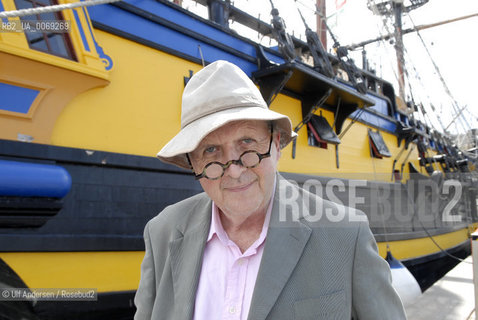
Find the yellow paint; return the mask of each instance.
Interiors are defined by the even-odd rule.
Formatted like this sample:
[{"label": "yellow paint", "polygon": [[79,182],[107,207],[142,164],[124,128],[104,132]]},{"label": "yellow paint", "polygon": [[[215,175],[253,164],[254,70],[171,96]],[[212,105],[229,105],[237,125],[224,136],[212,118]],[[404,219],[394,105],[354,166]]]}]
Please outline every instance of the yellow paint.
[{"label": "yellow paint", "polygon": [[[184,87],[183,76],[189,76],[189,71],[198,71],[202,66],[117,36],[98,30],[91,34],[87,26],[89,18],[81,9],[75,9],[80,18],[80,26],[76,25],[72,9],[64,12],[65,18],[73,22],[74,29],[70,34],[79,62],[70,61],[29,49],[27,45],[14,45],[6,41],[0,41],[0,47],[8,45],[7,51],[23,57],[80,73],[111,79],[110,85],[100,89],[77,91],[71,101],[63,100],[58,118],[51,112],[51,121],[42,125],[10,124],[9,134],[0,138],[15,139],[17,132],[34,136],[34,142],[48,143],[55,145],[146,156],[154,156],[180,129],[181,95]],[[292,149],[291,145],[283,150],[279,170],[283,171],[325,176],[339,176],[343,178],[374,180],[392,182],[392,168],[395,157],[379,159],[371,158],[368,134],[369,127],[357,121],[343,137],[338,149],[339,167],[337,169],[335,146],[330,144],[327,149],[308,146],[306,125],[301,130],[297,139],[296,160],[291,157]],[[302,120],[301,104],[299,100],[281,94],[274,101],[270,109],[289,115],[294,127]],[[93,36],[113,59],[114,67],[111,72],[105,73],[95,49]],[[397,137],[391,133],[381,132],[385,142],[394,157],[401,150],[397,145]],[[92,53],[85,50],[78,30],[81,26],[84,31]],[[332,126],[334,120],[334,113],[320,109],[317,114],[321,113]],[[418,170],[424,170],[418,164],[416,147],[408,160],[413,162]],[[29,66],[34,75],[50,73],[39,70],[39,66]],[[395,169],[399,170],[407,152],[396,163]],[[404,167],[404,181],[408,176],[408,163]],[[55,87],[44,79],[36,82]],[[14,0],[1,0],[11,6]],[[346,120],[342,128],[346,128],[351,120]],[[59,77],[61,82],[65,82],[63,77]],[[74,0],[65,0],[61,2],[70,2]]]},{"label": "yellow paint", "polygon": [[155,156],[159,149],[178,132],[180,127],[181,97],[184,86],[184,76],[189,77],[189,70],[198,71],[201,66],[145,46],[100,31],[96,31],[97,40],[106,47],[113,58],[115,66],[111,73],[111,84],[100,90],[93,90],[77,96],[63,111],[56,124],[52,136],[52,143],[57,145],[148,156]]},{"label": "yellow paint", "polygon": [[[0,32],[0,47],[4,43],[8,44],[12,46],[27,48],[28,44],[26,38],[23,33],[9,32]],[[14,1],[10,0],[0,0],[2,4],[5,11],[9,11],[16,10],[15,6]],[[7,18],[8,21],[18,21],[21,19],[17,17],[15,18]]]},{"label": "yellow paint", "polygon": [[70,70],[87,75],[108,80],[108,73],[104,69],[100,69],[95,67],[91,67],[87,65],[82,65],[77,62],[63,58],[59,57],[35,50],[28,48],[30,47],[22,48],[8,45],[0,42],[0,51],[14,55],[37,61],[54,66]]},{"label": "yellow paint", "polygon": [[[117,252],[14,252],[10,253],[4,252],[0,253],[0,259],[4,260],[20,277],[30,288],[95,288],[100,292],[105,292],[129,290],[136,290],[140,280],[140,266],[144,255],[144,251],[121,251]],[[439,251],[435,244],[428,237],[399,241],[388,241],[391,250],[395,257],[400,260],[419,257],[435,253]],[[451,233],[433,236],[436,242],[444,249],[449,249],[467,240],[470,234],[478,225],[474,224],[469,228],[465,228]],[[386,243],[378,242],[380,255],[385,258],[386,252]]]},{"label": "yellow paint", "polygon": [[33,89],[40,91],[33,103],[27,115],[4,111],[0,112],[1,139],[17,140],[17,134],[23,134],[33,137],[33,142],[47,144],[51,143],[51,134],[57,118],[68,101],[82,92],[89,89],[106,85],[106,80],[81,73],[43,63],[38,61],[19,56],[6,53],[0,51],[0,82]]},{"label": "yellow paint", "polygon": [[[75,11],[80,21],[80,25],[76,25],[76,20],[72,10],[63,11],[64,18],[73,22],[72,27],[73,32],[70,32],[70,37],[78,55],[77,57],[79,62],[83,64],[97,69],[109,79],[109,72],[104,70],[107,65],[107,62],[102,60],[99,56],[96,50],[95,40],[95,34],[91,32],[91,28],[92,24],[87,10],[80,8],[76,8]],[[80,29],[82,29],[88,45],[89,51],[84,46],[80,33]],[[63,3],[73,3],[78,2],[75,0],[64,0]],[[106,54],[110,54],[109,53],[106,49]],[[114,60],[113,62],[113,69],[114,67]],[[99,46],[102,46],[101,42]]]},{"label": "yellow paint", "polygon": [[[400,260],[420,257],[439,252],[440,250],[429,237],[428,237],[414,239],[397,241],[382,242],[378,242],[379,252],[382,257],[386,256],[387,249],[386,247],[388,243],[391,251],[395,258]],[[468,227],[454,232],[433,236],[433,239],[444,249],[448,249],[460,244],[469,239],[470,232]]]},{"label": "yellow paint", "polygon": [[[296,158],[292,159],[291,154],[292,150],[291,146],[283,150],[279,170],[289,172],[293,172],[323,176],[335,176],[345,178],[392,182],[392,175],[393,161],[402,148],[397,146],[397,137],[390,133],[381,131],[381,134],[393,157],[380,159],[371,157],[368,132],[369,126],[356,122],[342,138],[338,147],[339,153],[339,169],[336,165],[335,145],[328,144],[328,149],[322,149],[317,147],[309,146],[307,140],[307,129],[304,125],[300,131],[297,140]],[[299,101],[279,95],[271,107],[272,110],[288,114],[292,121],[294,128],[301,120],[301,107]],[[326,110],[320,109],[316,113],[321,113],[332,126],[334,114]],[[395,168],[399,171],[409,149],[402,153],[401,157],[397,159]],[[418,156],[416,147],[407,161],[413,161],[418,169],[420,167],[417,160]],[[404,178],[408,178],[408,163],[404,167]],[[351,120],[346,120],[343,129],[349,124]]]},{"label": "yellow paint", "polygon": [[[184,87],[183,76],[189,76],[189,70],[198,71],[201,66],[162,52],[104,32],[95,30],[96,38],[108,51],[114,59],[115,67],[110,75],[111,82],[108,87],[78,95],[63,111],[56,124],[52,136],[52,143],[56,145],[147,156],[154,156],[180,129],[181,95]],[[391,181],[393,158],[375,159],[371,158],[368,138],[368,127],[356,122],[345,135],[339,148],[340,169],[336,169],[335,147],[329,144],[328,149],[324,149],[308,146],[305,125],[299,133],[295,160],[291,158],[292,149],[291,145],[283,150],[278,170],[305,174],[330,175],[347,174],[350,178],[385,181]],[[301,104],[299,100],[280,94],[273,102],[270,109],[289,115],[294,127],[302,120]],[[392,154],[398,153],[397,138],[393,134],[382,132],[383,137]],[[319,110],[329,123],[333,123],[333,113],[326,110]],[[416,149],[408,160],[417,159]],[[400,158],[395,168],[400,169]],[[405,175],[408,171],[408,165],[405,165]],[[344,123],[344,128],[349,124],[348,120]]]},{"label": "yellow paint", "polygon": [[[66,10],[62,11],[65,20],[71,21],[72,29],[70,36],[78,62],[56,56],[36,50],[30,48],[26,39],[25,33],[0,33],[0,52],[2,52],[32,60],[84,74],[90,76],[108,80],[109,74],[105,69],[103,64],[97,52],[92,39],[94,35],[90,33],[89,29],[86,23],[89,17],[84,15],[83,9],[75,9],[79,16],[85,36],[88,40],[90,51],[87,51],[82,42],[78,27],[75,19],[72,10]],[[5,10],[16,10],[14,0],[1,0]],[[70,0],[59,0],[59,4],[71,2],[77,2]],[[9,18],[9,20],[19,20],[19,18]],[[31,72],[37,72],[33,68]]]},{"label": "yellow paint", "polygon": [[4,83],[16,86],[35,90],[39,92],[36,98],[33,102],[26,114],[4,110],[0,110],[0,115],[4,115],[14,117],[32,119],[35,112],[38,107],[41,103],[45,95],[51,91],[51,87],[47,86],[43,84],[36,83],[32,83],[28,81],[17,82],[13,81],[7,81],[8,77],[4,76],[4,80],[0,74],[0,83]]},{"label": "yellow paint", "polygon": [[26,252],[0,253],[0,257],[16,272],[29,288],[95,288],[100,292],[131,290],[136,290],[140,280],[140,266],[144,255],[144,251],[121,251],[117,252]]},{"label": "yellow paint", "polygon": [[[189,70],[198,71],[201,66],[128,40],[101,31],[95,30],[96,38],[108,51],[114,59],[115,67],[110,76],[111,82],[108,87],[79,94],[63,111],[56,124],[52,136],[52,143],[56,145],[147,156],[154,156],[180,129],[181,96],[184,87],[183,76],[189,76]],[[371,157],[368,134],[368,127],[357,121],[342,139],[339,149],[340,169],[336,168],[335,146],[329,144],[328,149],[307,146],[307,129],[305,125],[299,132],[296,154],[296,159],[291,159],[292,146],[290,145],[283,150],[279,170],[283,171],[326,176],[337,175],[348,178],[385,181],[392,182],[392,167],[394,158],[375,159]],[[294,127],[302,120],[301,104],[299,100],[280,94],[271,105],[271,109],[288,115],[291,119]],[[382,132],[383,139],[394,156],[402,149],[397,146],[397,138],[393,134]],[[332,126],[334,113],[321,109],[322,114]],[[408,160],[416,162],[416,167],[421,168],[416,161],[418,155],[416,147]],[[404,152],[395,167],[399,170],[407,152]],[[408,173],[408,165],[404,165],[405,178]],[[347,126],[350,120],[347,120],[343,127]]]},{"label": "yellow paint", "polygon": [[[197,72],[201,66],[191,62],[99,30],[91,34],[87,26],[89,18],[81,9],[75,9],[79,16],[81,26],[76,25],[72,10],[65,10],[63,15],[74,24],[70,37],[79,62],[72,61],[30,49],[24,35],[20,33],[0,33],[0,82],[38,89],[40,93],[27,116],[4,112],[0,113],[1,139],[16,140],[18,133],[34,136],[34,142],[63,146],[147,156],[152,156],[178,132],[180,127],[181,97],[184,86],[184,76],[188,77],[190,70]],[[0,253],[0,257],[32,288],[81,287],[97,288],[101,292],[127,290],[136,290],[139,281],[140,265],[144,252],[23,252],[19,253]],[[371,157],[368,134],[369,127],[357,121],[343,137],[338,148],[340,168],[336,166],[335,146],[329,144],[327,149],[308,146],[306,126],[299,131],[295,160],[291,158],[292,144],[283,149],[279,167],[282,171],[324,176],[340,176],[345,178],[386,181],[391,182],[393,161],[403,146],[397,147],[397,137],[390,133],[380,132],[393,157],[377,159]],[[429,238],[388,242],[396,258],[405,259],[434,253],[440,251]],[[273,102],[271,109],[289,115],[294,128],[302,119],[301,104],[299,100],[280,94]],[[469,233],[467,228],[455,232],[433,237],[444,248],[450,248],[465,241]],[[93,36],[113,60],[115,66],[110,72],[106,72],[94,45]],[[416,146],[408,159],[425,174],[418,162],[418,154]],[[316,114],[322,113],[331,126],[335,119],[332,112],[321,109]],[[78,30],[79,26],[83,28],[91,52],[86,51]],[[15,10],[13,0],[0,0],[6,10]],[[399,171],[408,151],[404,151],[394,168]],[[385,256],[387,244],[379,242],[380,255]],[[408,164],[404,168],[404,181],[408,176]],[[347,120],[343,125],[345,129],[351,121]],[[59,3],[76,2],[73,0],[66,0]]]},{"label": "yellow paint", "polygon": [[[1,139],[17,140],[19,134],[31,136],[35,143],[50,144],[52,131],[57,119],[63,108],[71,99],[81,93],[90,89],[104,86],[108,84],[109,73],[100,59],[93,41],[94,36],[90,31],[87,24],[89,18],[82,9],[75,9],[78,14],[84,34],[90,46],[90,51],[85,50],[72,10],[66,10],[62,13],[65,20],[71,21],[72,27],[71,32],[69,33],[78,62],[29,48],[25,33],[0,33],[0,82],[32,89],[39,91],[27,114],[18,113],[0,110],[0,117]],[[1,0],[5,10],[16,10],[14,0]],[[61,1],[58,3],[75,2],[70,0]],[[11,18],[8,20],[19,20],[19,18]]]}]

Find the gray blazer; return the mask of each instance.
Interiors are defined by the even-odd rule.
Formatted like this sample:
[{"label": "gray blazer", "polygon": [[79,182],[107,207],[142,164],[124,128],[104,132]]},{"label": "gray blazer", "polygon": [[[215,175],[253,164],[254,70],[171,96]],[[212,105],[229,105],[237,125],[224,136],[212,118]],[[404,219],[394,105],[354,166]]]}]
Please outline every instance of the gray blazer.
[{"label": "gray blazer", "polygon": [[[386,320],[400,320],[406,318],[400,299],[391,285],[391,274],[387,262],[378,255],[375,241],[363,213],[322,199],[290,183],[278,175],[270,224],[248,316],[248,320],[335,319]],[[206,194],[202,193],[166,208],[146,225],[144,235],[146,249],[141,268],[141,279],[135,298],[136,311],[135,320],[154,319],[188,320],[192,319],[203,254],[210,225],[212,202]]]}]

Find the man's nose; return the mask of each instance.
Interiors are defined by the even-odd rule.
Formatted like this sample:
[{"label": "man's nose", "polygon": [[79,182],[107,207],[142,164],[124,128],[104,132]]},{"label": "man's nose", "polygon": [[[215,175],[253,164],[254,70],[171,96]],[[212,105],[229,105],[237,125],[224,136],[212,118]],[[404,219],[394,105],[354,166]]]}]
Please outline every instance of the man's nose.
[{"label": "man's nose", "polygon": [[248,169],[242,166],[243,165],[233,163],[226,169],[224,174],[232,178],[236,179],[240,177],[245,170],[247,170]]},{"label": "man's nose", "polygon": [[[239,178],[244,171],[248,169],[246,168],[241,165],[237,163],[233,163],[225,170],[224,174],[227,175],[232,178]],[[241,153],[238,152],[234,150],[228,150],[227,155],[229,160],[239,160]]]}]

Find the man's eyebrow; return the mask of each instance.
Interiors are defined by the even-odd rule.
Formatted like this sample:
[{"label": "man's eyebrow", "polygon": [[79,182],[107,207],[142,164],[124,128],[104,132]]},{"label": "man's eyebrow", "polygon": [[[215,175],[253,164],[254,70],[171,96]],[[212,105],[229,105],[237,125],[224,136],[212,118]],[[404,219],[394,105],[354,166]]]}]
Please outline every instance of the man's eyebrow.
[{"label": "man's eyebrow", "polygon": [[[265,140],[270,136],[265,136],[259,135],[261,134],[256,131],[255,130],[253,131],[247,132],[240,135],[239,137],[232,140],[234,142],[239,142],[245,139],[251,139],[255,141],[258,141]],[[213,143],[203,142],[198,146],[198,150],[202,150],[206,149],[210,147],[217,147],[223,145],[219,143]]]},{"label": "man's eyebrow", "polygon": [[260,139],[254,135],[252,134],[245,134],[241,136],[237,139],[233,141],[237,143],[241,142],[246,139],[250,139],[256,142],[260,141]]},{"label": "man's eyebrow", "polygon": [[244,134],[240,136],[237,140],[250,139],[257,139],[253,136],[255,135],[249,134]]}]

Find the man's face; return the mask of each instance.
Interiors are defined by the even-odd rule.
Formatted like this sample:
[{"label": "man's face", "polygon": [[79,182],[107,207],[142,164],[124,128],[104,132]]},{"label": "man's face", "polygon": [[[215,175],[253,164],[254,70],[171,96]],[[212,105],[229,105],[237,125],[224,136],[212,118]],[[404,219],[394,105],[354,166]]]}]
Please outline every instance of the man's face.
[{"label": "man's face", "polygon": [[[273,192],[273,183],[280,154],[279,143],[279,135],[274,133],[271,149],[271,156],[262,160],[256,168],[246,168],[236,164],[231,164],[225,171],[223,176],[215,181],[205,178],[200,179],[201,186],[208,195],[225,214],[231,217],[246,217],[266,209]],[[249,121],[238,121],[227,124],[212,132],[203,139],[200,144],[190,155],[191,161],[196,174],[201,173],[206,165],[212,162],[217,161],[224,164],[231,160],[237,160],[245,151],[253,150],[262,154],[268,151],[271,137],[269,125],[264,121],[247,120]]]}]

